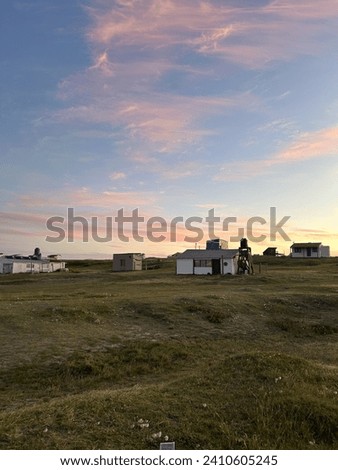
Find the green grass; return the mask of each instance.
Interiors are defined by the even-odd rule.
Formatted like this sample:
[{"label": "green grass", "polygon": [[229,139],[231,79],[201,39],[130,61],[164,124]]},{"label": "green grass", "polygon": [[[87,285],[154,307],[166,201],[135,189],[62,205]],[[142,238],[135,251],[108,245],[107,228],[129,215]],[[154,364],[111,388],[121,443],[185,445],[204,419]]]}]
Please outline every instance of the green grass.
[{"label": "green grass", "polygon": [[273,259],[255,258],[256,268],[261,261],[261,273],[254,276],[201,277],[175,276],[173,262],[161,262],[160,269],[129,273],[111,273],[111,261],[73,261],[69,263],[70,272],[45,275],[10,275],[0,277],[0,350],[1,356],[0,445],[2,449],[158,449],[165,436],[175,441],[177,449],[336,449],[338,444],[338,263],[336,259],[312,260]]}]

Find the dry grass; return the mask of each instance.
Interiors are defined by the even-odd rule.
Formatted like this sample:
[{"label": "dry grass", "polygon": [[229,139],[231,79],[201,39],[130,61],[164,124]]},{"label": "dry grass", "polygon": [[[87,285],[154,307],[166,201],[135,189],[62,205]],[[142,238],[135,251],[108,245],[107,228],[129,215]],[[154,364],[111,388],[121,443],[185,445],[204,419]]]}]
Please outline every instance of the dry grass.
[{"label": "dry grass", "polygon": [[[178,449],[273,449],[335,449],[338,443],[338,319],[338,264],[336,259],[303,262],[287,259],[273,260],[261,275],[236,277],[175,277],[173,265],[162,263],[161,269],[136,273],[110,273],[110,262],[71,262],[71,272],[46,275],[16,275],[0,277],[1,354],[2,376],[0,443],[2,449],[156,449],[165,436],[176,441]],[[161,431],[162,437],[153,437]]]}]

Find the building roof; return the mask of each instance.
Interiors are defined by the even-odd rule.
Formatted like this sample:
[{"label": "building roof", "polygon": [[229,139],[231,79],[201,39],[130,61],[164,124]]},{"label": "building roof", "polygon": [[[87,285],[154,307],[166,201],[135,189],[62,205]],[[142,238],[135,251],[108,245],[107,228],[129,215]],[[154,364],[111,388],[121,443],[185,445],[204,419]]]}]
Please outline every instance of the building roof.
[{"label": "building roof", "polygon": [[197,260],[206,259],[219,259],[223,258],[228,259],[235,257],[238,253],[238,249],[229,249],[211,250],[193,249],[189,249],[184,252],[178,255],[177,255],[176,259],[193,259]]},{"label": "building roof", "polygon": [[308,243],[292,243],[294,244],[290,247],[293,248],[305,248],[318,247],[322,245],[322,243],[320,242],[315,242],[311,243],[312,242]]},{"label": "building roof", "polygon": [[[36,259],[29,257],[21,257],[21,258],[10,256],[2,256],[1,259],[6,261],[7,262],[9,261],[13,263],[31,263],[35,264],[38,263],[43,264],[47,264],[53,262],[55,262],[55,260],[43,259]],[[62,262],[62,260],[57,260],[57,262]]]},{"label": "building roof", "polygon": [[143,256],[143,254],[141,253],[114,253],[113,256],[117,256],[115,257],[120,256]]}]

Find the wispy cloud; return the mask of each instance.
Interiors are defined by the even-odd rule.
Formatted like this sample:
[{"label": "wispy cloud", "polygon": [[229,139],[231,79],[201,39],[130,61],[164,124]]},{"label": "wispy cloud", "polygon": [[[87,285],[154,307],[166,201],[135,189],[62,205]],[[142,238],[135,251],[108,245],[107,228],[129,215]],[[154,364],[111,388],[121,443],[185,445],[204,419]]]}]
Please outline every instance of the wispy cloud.
[{"label": "wispy cloud", "polygon": [[229,206],[226,204],[221,204],[218,202],[214,202],[216,203],[212,203],[196,204],[197,209],[198,208],[205,209],[225,209]]},{"label": "wispy cloud", "polygon": [[295,161],[306,160],[314,158],[331,156],[334,155],[336,156],[338,151],[338,127],[332,127],[334,128],[324,129],[316,132],[308,133],[304,133],[288,147],[277,154],[272,161],[273,164],[285,163]]},{"label": "wispy cloud", "polygon": [[314,132],[303,133],[286,147],[269,158],[251,161],[245,161],[235,162],[224,165],[220,168],[219,174],[213,178],[218,181],[239,180],[255,177],[266,173],[272,170],[275,166],[289,164],[312,159],[337,156],[338,148],[338,127],[334,127]]},{"label": "wispy cloud", "polygon": [[264,9],[266,13],[288,18],[298,18],[308,20],[312,19],[317,20],[325,18],[329,18],[338,14],[338,5],[336,1],[328,0],[323,0],[319,3],[314,0],[298,0],[296,7],[293,0],[275,0],[270,2]]},{"label": "wispy cloud", "polygon": [[249,93],[243,93],[228,97],[224,96],[213,97],[197,96],[182,96],[166,93],[153,93],[147,97],[141,98],[137,96],[133,98],[117,98],[107,89],[102,93],[100,89],[95,96],[95,91],[88,99],[87,103],[65,108],[54,113],[53,120],[64,122],[83,122],[101,124],[110,124],[116,126],[122,126],[125,134],[132,138],[144,140],[156,144],[157,149],[165,148],[169,151],[176,149],[187,143],[194,143],[207,136],[214,135],[216,131],[203,126],[205,117],[224,114],[235,108],[249,109],[253,107],[258,107],[259,100]]},{"label": "wispy cloud", "polygon": [[[176,180],[197,175],[204,171],[208,164],[201,162],[195,157],[192,160],[185,158],[174,162],[171,158],[168,160],[164,158],[147,156],[141,154],[135,153],[135,155],[130,155],[130,160],[136,163],[136,170],[152,174],[153,173],[160,177],[163,180]],[[168,151],[164,148],[164,152]]]},{"label": "wispy cloud", "polygon": [[[215,134],[215,130],[208,129],[203,126],[203,118],[206,112],[209,116],[223,113],[239,106],[244,107],[248,102],[253,100],[253,97],[246,95],[235,96],[230,98],[226,97],[218,97],[214,98],[197,96],[193,97],[186,97],[162,94],[161,96],[153,96],[153,101],[149,102],[144,101],[137,103],[132,107],[127,107],[128,113],[128,129],[132,134],[146,139],[155,143],[166,143],[169,149],[172,149],[186,143],[196,142],[203,137]],[[120,114],[122,118],[122,111]]]},{"label": "wispy cloud", "polygon": [[34,246],[38,246],[45,236],[46,232],[46,221],[49,215],[41,213],[37,214],[34,210],[30,210],[17,204],[15,210],[11,211],[1,211],[0,216],[2,245],[0,251],[7,254],[16,253],[21,253],[26,250],[30,248],[32,254]]},{"label": "wispy cloud", "polygon": [[98,55],[94,64],[95,65],[93,65],[89,67],[89,71],[98,70],[102,73],[104,77],[110,77],[114,76],[114,69],[113,65],[109,60],[107,51],[104,51],[104,52]]},{"label": "wispy cloud", "polygon": [[13,212],[9,212],[1,211],[0,214],[1,226],[5,227],[9,224],[15,223],[19,222],[25,226],[29,224],[39,225],[45,221],[45,217],[41,214],[23,212],[17,211]]},{"label": "wispy cloud", "polygon": [[113,181],[124,179],[126,178],[126,174],[123,172],[115,172],[110,175],[110,179]]},{"label": "wispy cloud", "polygon": [[97,7],[88,8],[88,12],[92,19],[93,24],[88,33],[89,39],[94,45],[108,47],[112,44],[122,47],[133,47],[150,48],[158,50],[165,49],[178,45],[190,48],[202,54],[217,54],[228,60],[252,67],[259,67],[272,60],[285,59],[304,53],[318,53],[318,48],[314,48],[313,38],[323,27],[322,20],[331,18],[338,15],[338,7],[336,2],[329,0],[318,2],[307,0],[297,2],[297,7],[292,0],[281,0],[236,6],[236,2],[218,2],[210,0],[142,0],[135,2],[117,2],[113,7],[110,2],[98,2]]},{"label": "wispy cloud", "polygon": [[68,207],[76,207],[93,208],[98,211],[101,209],[109,209],[114,210],[120,207],[139,207],[143,205],[152,205],[156,201],[157,195],[149,191],[142,192],[134,191],[117,191],[108,189],[98,192],[93,191],[88,187],[70,189],[64,188],[63,191],[49,191],[48,194],[33,193],[21,195],[17,198],[17,202],[21,207],[54,210],[58,208],[64,210]]}]

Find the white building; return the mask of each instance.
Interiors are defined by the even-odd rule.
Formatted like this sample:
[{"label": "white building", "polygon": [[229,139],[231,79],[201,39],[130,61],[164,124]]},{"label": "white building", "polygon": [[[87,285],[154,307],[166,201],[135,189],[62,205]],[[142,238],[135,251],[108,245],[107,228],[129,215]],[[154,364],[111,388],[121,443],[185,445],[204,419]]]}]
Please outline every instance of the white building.
[{"label": "white building", "polygon": [[210,249],[201,250],[195,249],[189,249],[182,253],[176,256],[176,274],[195,275],[213,275],[217,274],[221,275],[232,274],[236,274],[237,270],[238,250],[230,249],[220,249],[216,250]]},{"label": "white building", "polygon": [[65,262],[57,259],[52,258],[46,259],[35,259],[32,257],[27,257],[19,255],[6,256],[2,255],[4,256],[0,256],[0,274],[32,273],[48,273],[63,270],[65,269]]},{"label": "white building", "polygon": [[294,258],[315,258],[330,257],[330,246],[323,246],[321,242],[311,243],[294,243],[290,248],[291,251],[290,256]]}]

